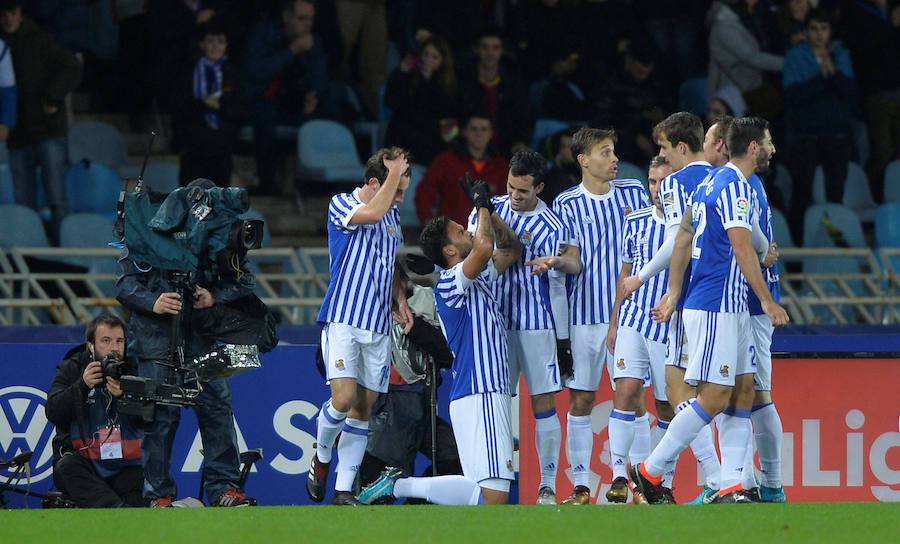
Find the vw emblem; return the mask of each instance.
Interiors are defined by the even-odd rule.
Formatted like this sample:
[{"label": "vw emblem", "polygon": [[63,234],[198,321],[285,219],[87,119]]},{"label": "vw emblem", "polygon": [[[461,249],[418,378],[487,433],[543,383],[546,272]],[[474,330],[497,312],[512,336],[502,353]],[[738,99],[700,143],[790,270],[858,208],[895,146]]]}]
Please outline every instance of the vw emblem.
[{"label": "vw emblem", "polygon": [[[55,434],[55,426],[47,420],[45,413],[46,394],[42,391],[29,386],[12,386],[0,389],[0,457],[7,460],[24,451],[34,452],[30,462],[31,468],[31,481],[36,482],[51,476],[53,460],[52,455],[52,440]],[[13,474],[9,469],[1,469],[0,475],[4,480]]]}]

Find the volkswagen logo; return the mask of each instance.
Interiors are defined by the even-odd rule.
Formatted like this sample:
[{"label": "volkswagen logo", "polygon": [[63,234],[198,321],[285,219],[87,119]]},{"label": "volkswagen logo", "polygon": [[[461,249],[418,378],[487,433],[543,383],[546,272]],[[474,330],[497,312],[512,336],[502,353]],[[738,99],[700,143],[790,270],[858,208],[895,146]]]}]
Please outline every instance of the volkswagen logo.
[{"label": "volkswagen logo", "polygon": [[[34,451],[31,461],[31,481],[36,482],[51,476],[53,460],[52,455],[52,440],[55,434],[55,426],[48,422],[45,413],[46,394],[42,391],[29,386],[11,386],[0,389],[0,458],[9,459],[24,451]],[[13,474],[9,469],[1,469],[0,475],[4,480]]]}]

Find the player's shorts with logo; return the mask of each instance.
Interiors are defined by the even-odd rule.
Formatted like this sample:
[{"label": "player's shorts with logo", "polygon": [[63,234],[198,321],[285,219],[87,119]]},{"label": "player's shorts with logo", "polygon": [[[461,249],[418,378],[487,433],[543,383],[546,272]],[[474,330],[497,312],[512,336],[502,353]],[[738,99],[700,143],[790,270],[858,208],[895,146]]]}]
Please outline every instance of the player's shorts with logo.
[{"label": "player's shorts with logo", "polygon": [[712,312],[703,310],[685,309],[682,314],[688,341],[691,345],[688,365],[685,375],[685,382],[693,386],[702,381],[725,386],[734,386],[736,376],[755,372],[752,356],[752,347],[750,325],[750,317],[748,312]]},{"label": "player's shorts with logo", "polygon": [[556,341],[555,331],[551,329],[543,330],[507,330],[510,382],[511,391],[515,393],[519,382],[518,378],[520,374],[524,375],[530,395],[559,392],[562,387],[557,364]]},{"label": "player's shorts with logo", "polygon": [[758,391],[771,391],[772,369],[771,344],[774,328],[769,317],[764,314],[759,315],[750,315],[750,322],[753,335],[752,339],[754,348],[753,354],[756,366],[756,374],[754,378],[754,388]]},{"label": "player's shorts with logo", "polygon": [[[514,480],[513,461],[513,447],[511,417],[511,396],[502,393],[493,392],[489,393],[477,393],[456,399],[450,402],[449,411],[463,473],[466,477],[477,482],[484,487],[501,491],[508,491],[510,481]],[[507,482],[496,482],[503,479]]]},{"label": "player's shorts with logo", "polygon": [[649,372],[649,381],[653,386],[655,400],[667,401],[666,390],[665,363],[666,343],[650,340],[640,332],[630,327],[618,327],[612,369],[613,367],[612,379],[629,378],[644,380],[644,387],[648,386],[646,378]]},{"label": "player's shorts with logo", "polygon": [[[605,368],[612,377],[611,356],[606,346],[606,339],[608,331],[608,323],[586,325],[575,325],[570,327],[570,336],[573,361],[574,377],[569,377],[565,385],[570,389],[593,392],[597,390]],[[613,390],[615,390],[615,385],[613,381]]]},{"label": "player's shorts with logo", "polygon": [[381,393],[387,392],[388,387],[391,341],[390,336],[340,323],[329,323],[323,329],[321,339],[322,350],[325,363],[327,379],[352,378],[367,389]]}]

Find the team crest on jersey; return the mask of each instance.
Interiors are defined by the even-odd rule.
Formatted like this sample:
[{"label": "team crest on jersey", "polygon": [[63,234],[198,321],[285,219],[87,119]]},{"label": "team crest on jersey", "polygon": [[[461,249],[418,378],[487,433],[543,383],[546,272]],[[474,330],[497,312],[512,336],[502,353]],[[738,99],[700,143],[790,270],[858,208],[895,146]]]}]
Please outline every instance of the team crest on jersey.
[{"label": "team crest on jersey", "polygon": [[749,206],[747,199],[743,197],[737,199],[736,203],[737,209],[741,212],[746,212]]},{"label": "team crest on jersey", "polygon": [[508,470],[512,470],[513,467],[511,458],[510,460],[509,458],[506,463],[507,468]]},{"label": "team crest on jersey", "polygon": [[336,363],[335,362],[335,367],[340,370],[344,370],[345,369],[345,365],[343,359],[338,359]]},{"label": "team crest on jersey", "polygon": [[729,375],[729,365],[721,365],[719,371],[720,375],[726,379]]},{"label": "team crest on jersey", "polygon": [[530,244],[532,240],[532,235],[530,232],[526,231],[522,234],[522,243],[525,244]]},{"label": "team crest on jersey", "polygon": [[620,358],[616,363],[617,368],[621,370],[625,370],[626,366],[624,358]]},{"label": "team crest on jersey", "polygon": [[627,215],[631,213],[632,212],[632,208],[630,206],[626,206],[624,209],[624,214]]},{"label": "team crest on jersey", "polygon": [[395,234],[395,228],[392,224],[389,228],[390,232],[392,235]]}]

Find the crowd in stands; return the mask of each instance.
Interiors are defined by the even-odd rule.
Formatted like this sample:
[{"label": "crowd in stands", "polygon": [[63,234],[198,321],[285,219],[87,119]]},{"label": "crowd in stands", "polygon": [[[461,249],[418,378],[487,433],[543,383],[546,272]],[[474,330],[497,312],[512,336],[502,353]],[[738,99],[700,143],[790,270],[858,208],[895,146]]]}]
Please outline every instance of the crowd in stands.
[{"label": "crowd in stands", "polygon": [[420,222],[441,213],[463,214],[457,179],[466,172],[487,179],[496,192],[504,192],[506,161],[516,150],[535,145],[553,165],[545,199],[579,180],[568,145],[571,129],[535,137],[536,120],[551,118],[570,126],[612,126],[618,133],[617,156],[643,169],[658,150],[651,127],[674,111],[687,108],[699,114],[762,115],[772,123],[779,174],[793,181],[767,179],[771,202],[786,214],[795,240],[802,240],[803,212],[810,203],[815,169],[823,166],[826,200],[841,203],[849,162],[863,166],[876,203],[882,201],[885,168],[900,151],[900,1],[896,0],[520,0],[271,0],[251,3],[214,0],[164,0],[103,2],[44,0],[0,0],[0,35],[12,58],[19,108],[8,108],[8,79],[0,75],[0,139],[9,146],[16,201],[33,207],[38,164],[55,225],[66,212],[62,178],[65,165],[63,97],[80,86],[98,110],[128,112],[137,123],[147,112],[168,113],[174,121],[173,151],[181,156],[181,182],[203,176],[227,186],[240,128],[251,125],[259,194],[281,193],[275,174],[280,148],[276,128],[326,118],[350,125],[361,120],[386,122],[383,144],[412,149],[414,163],[430,166],[414,196]]}]

